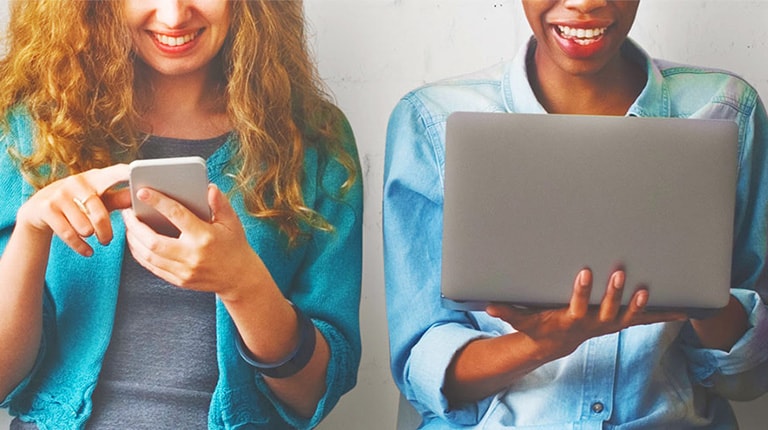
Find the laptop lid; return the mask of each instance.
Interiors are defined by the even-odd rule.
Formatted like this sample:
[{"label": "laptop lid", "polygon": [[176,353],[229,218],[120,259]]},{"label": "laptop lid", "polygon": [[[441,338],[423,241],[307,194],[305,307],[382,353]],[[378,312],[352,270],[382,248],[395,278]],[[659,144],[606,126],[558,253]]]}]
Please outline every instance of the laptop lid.
[{"label": "laptop lid", "polygon": [[626,269],[625,305],[638,284],[649,288],[649,309],[675,309],[695,313],[724,307],[729,299],[737,162],[737,125],[731,121],[686,119],[495,113],[456,112],[447,119],[445,166],[442,268],[442,294],[445,307],[481,311],[489,302],[508,302],[523,306],[544,307],[567,305],[576,274],[585,266],[593,270],[592,304],[599,304],[611,272],[618,266]]}]

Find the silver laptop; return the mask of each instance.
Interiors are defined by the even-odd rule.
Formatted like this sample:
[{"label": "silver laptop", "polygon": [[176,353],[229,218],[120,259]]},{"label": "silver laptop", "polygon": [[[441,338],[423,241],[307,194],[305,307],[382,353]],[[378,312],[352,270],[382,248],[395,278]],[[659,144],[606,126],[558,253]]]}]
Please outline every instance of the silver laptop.
[{"label": "silver laptop", "polygon": [[644,285],[650,292],[648,308],[681,310],[700,315],[725,306],[729,300],[737,163],[737,125],[732,121],[656,118],[457,112],[447,119],[446,143],[441,294],[444,307],[479,311],[492,301],[531,307],[567,306],[576,274],[585,266],[593,270],[592,304],[599,304],[611,272],[619,266],[626,269],[625,305],[637,285]]}]

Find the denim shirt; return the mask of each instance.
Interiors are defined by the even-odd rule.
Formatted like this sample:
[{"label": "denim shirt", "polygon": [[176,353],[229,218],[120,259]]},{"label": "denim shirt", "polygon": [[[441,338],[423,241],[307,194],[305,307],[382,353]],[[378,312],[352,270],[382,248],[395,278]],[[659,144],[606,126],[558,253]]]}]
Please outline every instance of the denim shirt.
[{"label": "denim shirt", "polygon": [[[337,191],[347,178],[346,170],[337,162],[323,158],[311,147],[305,154],[303,189],[304,201],[334,226],[333,231],[313,231],[310,238],[293,248],[287,248],[287,240],[275,225],[247,213],[241,193],[231,193],[230,202],[241,220],[248,242],[260,257],[284,295],[309,316],[329,345],[330,355],[326,377],[326,390],[311,418],[303,418],[280,401],[271,391],[261,374],[242,359],[236,348],[237,329],[222,302],[216,301],[216,337],[219,378],[210,405],[208,427],[212,429],[264,429],[313,428],[331,411],[342,395],[356,384],[361,351],[359,328],[359,309],[362,260],[362,183],[359,178],[343,196]],[[91,395],[98,381],[99,371],[110,339],[115,313],[123,254],[126,248],[125,225],[118,211],[111,214],[114,237],[109,246],[100,246],[92,236],[87,240],[96,253],[88,258],[78,255],[55,236],[52,243],[46,281],[43,317],[43,340],[34,369],[0,404],[25,421],[36,423],[41,430],[84,428],[92,409]],[[10,147],[26,155],[31,150],[34,125],[20,107],[10,114],[8,130],[0,138],[0,254],[4,251],[14,225],[17,209],[32,195],[33,189],[21,176],[15,162],[7,154]],[[234,179],[225,171],[238,142],[231,138],[208,159],[208,176],[225,194],[235,189]],[[342,138],[346,148],[357,162],[357,153],[351,129],[346,123]]]},{"label": "denim shirt", "polygon": [[521,378],[501,392],[480,401],[451,408],[442,392],[447,367],[458,350],[474,339],[504,335],[514,330],[510,325],[483,312],[465,312],[443,309],[440,300],[441,249],[445,120],[452,111],[546,113],[534,95],[526,75],[526,57],[532,54],[536,41],[532,39],[512,61],[474,74],[427,85],[405,95],[394,109],[388,125],[383,197],[384,243],[387,315],[389,326],[392,371],[396,384],[423,417],[422,428],[523,429],[736,429],[736,420],[727,398],[750,398],[768,391],[768,315],[764,302],[768,297],[766,273],[766,238],[768,214],[768,135],[766,113],[755,89],[731,73],[686,66],[651,59],[632,41],[625,42],[622,53],[643,66],[647,74],[647,84],[627,114],[648,117],[716,118],[734,120],[739,126],[739,169],[731,293],[747,309],[749,329],[729,352],[701,348],[688,322],[675,322],[638,326],[586,341],[569,356],[547,363]]}]

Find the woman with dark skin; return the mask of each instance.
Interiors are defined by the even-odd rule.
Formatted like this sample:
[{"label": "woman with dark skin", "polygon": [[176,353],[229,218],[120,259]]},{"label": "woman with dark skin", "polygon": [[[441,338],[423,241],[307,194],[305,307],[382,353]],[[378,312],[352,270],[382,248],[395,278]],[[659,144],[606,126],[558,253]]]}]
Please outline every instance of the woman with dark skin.
[{"label": "woman with dark skin", "polygon": [[[531,0],[523,1],[525,13],[538,44],[528,71],[533,91],[548,113],[624,116],[644,87],[646,79],[643,69],[619,53],[633,22],[639,5],[639,1],[549,1]],[[471,343],[456,356],[446,376],[446,395],[455,402],[474,401],[500,391],[516,379],[545,363],[568,355],[587,339],[615,332],[634,325],[684,319],[685,315],[653,314],[642,310],[648,300],[648,291],[641,289],[635,292],[629,306],[623,311],[620,305],[625,288],[623,271],[612,274],[598,310],[588,307],[593,282],[591,272],[586,268],[577,275],[568,308],[529,313],[509,306],[493,305],[487,310],[490,315],[503,319],[517,329],[518,333]],[[715,315],[704,320],[690,320],[703,346],[728,351],[747,329],[746,311],[733,297],[728,305]],[[598,38],[579,43],[563,35],[560,26],[600,30],[608,27]],[[514,351],[510,356],[490,353],[500,349]]]},{"label": "woman with dark skin", "polygon": [[[753,87],[730,74],[653,60],[627,37],[639,6],[639,1],[575,0],[521,0],[534,36],[512,61],[481,72],[424,86],[405,95],[393,112],[388,129],[383,211],[388,316],[393,373],[399,388],[423,416],[422,428],[610,428],[731,428],[736,422],[726,398],[754,397],[768,390],[764,369],[768,364],[768,348],[758,334],[768,327],[766,308],[766,243],[762,234],[768,222],[766,168],[766,112]],[[567,307],[533,312],[495,303],[482,312],[464,312],[441,308],[439,264],[442,204],[442,169],[445,118],[454,111],[480,111],[596,115],[673,116],[729,119],[741,124],[741,152],[731,301],[724,308],[706,319],[690,319],[682,313],[646,311],[650,291],[625,283],[626,273],[618,269],[606,280],[594,279],[588,268],[576,274]],[[603,297],[598,306],[589,306],[590,295]],[[626,307],[619,306],[626,295],[631,296]]]}]

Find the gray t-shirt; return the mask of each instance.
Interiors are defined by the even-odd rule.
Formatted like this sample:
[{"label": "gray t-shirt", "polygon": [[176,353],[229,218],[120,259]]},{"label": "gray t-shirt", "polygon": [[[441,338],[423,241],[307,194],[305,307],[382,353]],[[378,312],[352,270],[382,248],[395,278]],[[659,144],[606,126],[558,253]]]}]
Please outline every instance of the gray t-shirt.
[{"label": "gray t-shirt", "polygon": [[[205,429],[211,397],[218,378],[216,344],[215,295],[181,289],[167,283],[139,265],[127,250],[124,259],[113,332],[93,398],[93,412],[86,428],[94,430],[123,428],[138,429]],[[207,158],[226,141],[227,135],[215,138],[195,141],[155,137],[150,137],[142,147],[141,158],[158,158],[196,155]],[[17,419],[11,423],[11,430],[38,429],[34,423],[23,423]]]}]

